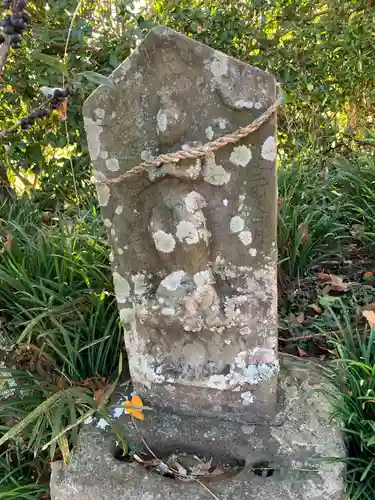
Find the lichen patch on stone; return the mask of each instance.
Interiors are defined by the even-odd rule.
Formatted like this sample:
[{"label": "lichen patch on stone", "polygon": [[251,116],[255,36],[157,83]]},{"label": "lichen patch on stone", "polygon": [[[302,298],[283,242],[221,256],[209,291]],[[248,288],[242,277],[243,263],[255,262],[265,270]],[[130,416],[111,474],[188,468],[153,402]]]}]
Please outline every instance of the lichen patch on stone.
[{"label": "lichen patch on stone", "polygon": [[246,167],[250,161],[252,157],[251,149],[243,145],[240,146],[238,146],[234,147],[232,151],[229,159],[231,163],[235,164],[237,166]]},{"label": "lichen patch on stone", "polygon": [[100,136],[103,130],[103,128],[98,122],[94,121],[90,118],[84,116],[84,121],[87,137],[88,145],[90,153],[91,159],[94,161],[98,159],[100,153],[101,147]]},{"label": "lichen patch on stone", "polygon": [[247,101],[242,99],[235,102],[235,104],[236,108],[241,109],[252,109],[254,106],[254,102],[252,101]]},{"label": "lichen patch on stone", "polygon": [[130,287],[128,281],[123,277],[116,271],[113,274],[113,278],[116,296],[118,302],[121,303],[125,303],[127,300],[129,296],[130,292]]},{"label": "lichen patch on stone", "polygon": [[229,182],[231,175],[230,173],[226,172],[224,168],[220,165],[216,164],[215,156],[213,152],[209,152],[205,157],[204,165],[203,170],[204,179],[207,183],[218,186],[221,186]]},{"label": "lichen patch on stone", "polygon": [[214,136],[214,131],[212,127],[210,126],[206,128],[205,133],[208,140],[211,141]]},{"label": "lichen patch on stone", "polygon": [[277,151],[275,138],[273,136],[269,136],[265,141],[262,146],[261,153],[262,158],[269,161],[274,161],[276,157],[276,153]]},{"label": "lichen patch on stone", "polygon": [[166,289],[170,291],[174,291],[181,287],[181,283],[184,278],[185,278],[186,274],[183,270],[179,270],[171,273],[165,278],[161,281],[160,285],[164,287]]},{"label": "lichen patch on stone", "polygon": [[247,391],[241,394],[242,403],[244,406],[248,406],[254,402],[254,398],[253,394],[249,391]]},{"label": "lichen patch on stone", "polygon": [[106,160],[106,165],[107,169],[113,172],[118,171],[119,169],[119,163],[117,159],[115,158],[111,158]]},{"label": "lichen patch on stone", "polygon": [[120,215],[123,211],[123,205],[120,205],[116,207],[115,211],[116,215]]},{"label": "lichen patch on stone", "polygon": [[163,230],[159,230],[156,232],[152,234],[155,244],[156,248],[160,251],[164,253],[170,253],[174,250],[176,243],[174,238],[172,234],[163,231]]},{"label": "lichen patch on stone", "polygon": [[176,235],[179,240],[184,243],[191,244],[197,244],[200,238],[197,227],[192,222],[188,221],[180,221],[177,226],[176,231]]},{"label": "lichen patch on stone", "polygon": [[244,228],[245,222],[243,218],[239,216],[235,216],[231,218],[230,225],[230,229],[231,233],[237,233],[241,232]]},{"label": "lichen patch on stone", "polygon": [[141,273],[137,273],[130,278],[132,279],[134,286],[134,295],[139,296],[140,296],[144,295],[147,291],[147,284],[145,279],[145,275]]},{"label": "lichen patch on stone", "polygon": [[239,238],[242,243],[246,246],[251,244],[252,242],[252,233],[249,231],[241,231],[239,234]]},{"label": "lichen patch on stone", "polygon": [[196,273],[194,276],[194,282],[196,283],[197,287],[200,287],[208,284],[212,284],[214,282],[213,277],[211,271],[207,270]]},{"label": "lichen patch on stone", "polygon": [[159,132],[164,133],[167,129],[167,123],[168,119],[166,114],[163,109],[160,109],[157,114],[156,120],[157,118],[157,124]]},{"label": "lichen patch on stone", "polygon": [[199,193],[195,191],[192,191],[186,195],[185,200],[186,209],[190,212],[193,213],[198,210],[202,208],[207,206],[207,203],[204,197]]},{"label": "lichen patch on stone", "polygon": [[99,182],[96,186],[98,197],[99,206],[103,207],[107,206],[110,196],[110,189],[108,185],[100,183]]}]

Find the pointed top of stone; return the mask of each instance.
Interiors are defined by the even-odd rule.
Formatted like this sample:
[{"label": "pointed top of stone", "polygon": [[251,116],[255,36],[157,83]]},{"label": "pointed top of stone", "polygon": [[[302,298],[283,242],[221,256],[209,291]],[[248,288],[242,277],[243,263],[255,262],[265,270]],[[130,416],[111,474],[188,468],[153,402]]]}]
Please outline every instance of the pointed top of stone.
[{"label": "pointed top of stone", "polygon": [[[106,177],[116,177],[122,168],[117,161],[111,161],[111,153],[124,158],[127,170],[142,161],[163,153],[175,151],[182,144],[201,144],[219,136],[234,130],[230,123],[234,121],[228,114],[242,115],[239,121],[243,127],[265,111],[275,99],[276,82],[273,76],[259,69],[250,66],[170,29],[160,26],[151,30],[142,43],[110,76],[114,86],[100,86],[84,103],[84,113],[86,128],[94,133],[88,133],[90,154],[96,169],[101,170]],[[207,124],[217,123],[217,130]],[[108,158],[100,158],[100,154],[105,156],[107,151]]]}]

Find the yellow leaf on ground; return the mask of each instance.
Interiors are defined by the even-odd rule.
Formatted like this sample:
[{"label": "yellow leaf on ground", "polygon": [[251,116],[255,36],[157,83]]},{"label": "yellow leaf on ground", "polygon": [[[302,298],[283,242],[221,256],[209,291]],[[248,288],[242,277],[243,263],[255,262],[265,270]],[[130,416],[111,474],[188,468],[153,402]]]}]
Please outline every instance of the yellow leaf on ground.
[{"label": "yellow leaf on ground", "polygon": [[125,413],[126,413],[130,415],[139,420],[144,420],[144,414],[142,409],[143,405],[143,402],[139,395],[133,394],[130,401],[128,400],[124,402],[124,407]]},{"label": "yellow leaf on ground", "polygon": [[375,311],[369,310],[364,310],[363,309],[362,314],[366,319],[370,326],[375,326]]}]

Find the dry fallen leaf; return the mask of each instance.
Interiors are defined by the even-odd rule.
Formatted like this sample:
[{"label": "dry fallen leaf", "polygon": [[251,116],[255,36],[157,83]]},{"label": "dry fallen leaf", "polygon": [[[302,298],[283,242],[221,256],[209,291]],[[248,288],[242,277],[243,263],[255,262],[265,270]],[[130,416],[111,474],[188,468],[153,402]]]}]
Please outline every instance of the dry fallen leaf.
[{"label": "dry fallen leaf", "polygon": [[331,290],[334,291],[345,292],[347,291],[350,284],[349,283],[345,283],[342,278],[333,274],[321,273],[317,273],[317,277],[319,281],[325,282],[328,285],[325,289],[327,293]]},{"label": "dry fallen leaf", "polygon": [[168,459],[167,464],[172,471],[181,476],[187,476],[187,471],[178,461],[174,460],[169,460]]},{"label": "dry fallen leaf", "polygon": [[315,312],[315,313],[320,314],[323,312],[321,308],[316,304],[309,304],[308,307]]},{"label": "dry fallen leaf", "polygon": [[13,239],[13,237],[11,233],[8,233],[7,235],[6,242],[4,246],[5,246],[6,250],[11,251]]},{"label": "dry fallen leaf", "polygon": [[66,121],[67,117],[67,113],[68,99],[66,99],[62,101],[58,109],[59,109],[60,120],[62,121]]},{"label": "dry fallen leaf", "polygon": [[330,275],[326,273],[320,272],[316,274],[319,281],[326,282],[330,281]]},{"label": "dry fallen leaf", "polygon": [[308,228],[306,224],[300,223],[297,229],[297,231],[300,237],[300,244],[304,245],[306,242],[308,234]]},{"label": "dry fallen leaf", "polygon": [[365,317],[367,321],[370,326],[375,326],[375,311],[371,310],[363,310],[361,314]]}]

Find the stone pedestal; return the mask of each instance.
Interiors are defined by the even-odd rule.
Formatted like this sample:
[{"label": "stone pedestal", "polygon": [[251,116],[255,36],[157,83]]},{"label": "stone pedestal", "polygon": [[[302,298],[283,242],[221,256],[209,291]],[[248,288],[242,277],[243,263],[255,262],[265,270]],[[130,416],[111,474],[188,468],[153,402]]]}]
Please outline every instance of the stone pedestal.
[{"label": "stone pedestal", "polygon": [[[330,409],[325,396],[316,391],[322,386],[310,382],[317,374],[297,368],[283,370],[280,388],[280,406],[273,425],[252,425],[197,416],[186,416],[164,412],[156,413],[148,412],[145,421],[137,424],[148,445],[157,453],[167,453],[177,448],[190,452],[209,454],[218,458],[244,460],[246,465],[238,475],[218,481],[205,483],[220,500],[322,500],[343,500],[342,464],[326,461],[327,457],[344,457],[344,448],[340,432],[336,424],[328,424]],[[124,463],[113,458],[114,442],[112,437],[91,425],[83,428],[80,435],[80,445],[74,454],[70,466],[65,470],[61,462],[52,464],[52,500],[165,500],[208,500],[213,497],[198,483],[169,479],[144,469],[136,463]],[[142,451],[143,445],[139,435],[128,421],[129,417],[123,417],[129,443]],[[251,469],[260,463],[266,464],[275,471],[268,477],[256,475]]]}]

